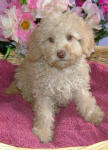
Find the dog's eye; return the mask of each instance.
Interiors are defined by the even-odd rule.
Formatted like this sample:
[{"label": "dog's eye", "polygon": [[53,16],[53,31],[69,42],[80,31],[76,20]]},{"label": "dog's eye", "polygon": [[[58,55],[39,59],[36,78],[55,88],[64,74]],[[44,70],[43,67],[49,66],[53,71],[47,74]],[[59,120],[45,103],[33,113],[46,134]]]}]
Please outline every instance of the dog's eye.
[{"label": "dog's eye", "polygon": [[54,38],[53,37],[49,37],[48,40],[52,43],[54,43]]},{"label": "dog's eye", "polygon": [[72,40],[72,35],[67,35],[67,40],[70,41]]}]

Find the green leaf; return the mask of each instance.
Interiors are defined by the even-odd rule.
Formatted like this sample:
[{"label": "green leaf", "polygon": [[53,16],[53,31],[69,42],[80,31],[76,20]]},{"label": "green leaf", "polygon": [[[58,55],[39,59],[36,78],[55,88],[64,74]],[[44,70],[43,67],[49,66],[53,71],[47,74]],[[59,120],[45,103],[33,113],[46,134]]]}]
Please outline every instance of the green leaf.
[{"label": "green leaf", "polygon": [[6,53],[3,59],[5,60],[9,55],[11,50],[11,47],[9,45]]},{"label": "green leaf", "polygon": [[108,32],[106,31],[102,31],[96,36],[95,41],[96,42],[98,42],[102,39],[108,36]]},{"label": "green leaf", "polygon": [[24,0],[24,4],[27,4],[26,0]]},{"label": "green leaf", "polygon": [[27,4],[26,0],[19,0],[21,4]]},{"label": "green leaf", "polygon": [[19,0],[21,4],[23,4],[23,0]]},{"label": "green leaf", "polygon": [[17,47],[10,41],[0,41],[0,51],[4,56],[7,52],[7,50],[10,45],[11,49],[15,49]]}]

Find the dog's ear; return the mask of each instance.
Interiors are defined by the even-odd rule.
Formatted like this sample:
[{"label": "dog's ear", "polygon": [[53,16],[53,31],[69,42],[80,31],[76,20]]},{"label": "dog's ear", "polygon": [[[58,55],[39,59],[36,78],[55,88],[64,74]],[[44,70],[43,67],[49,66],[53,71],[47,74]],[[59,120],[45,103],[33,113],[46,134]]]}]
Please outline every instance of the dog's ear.
[{"label": "dog's ear", "polygon": [[77,32],[73,30],[72,31],[73,36],[80,42],[82,46],[83,52],[86,56],[87,57],[89,57],[92,52],[94,52],[94,45],[95,47],[94,40],[94,36],[92,32],[92,31],[93,30],[88,28],[88,31],[84,31],[86,32],[82,34],[82,36]]},{"label": "dog's ear", "polygon": [[82,37],[81,41],[83,52],[86,56],[87,57],[89,57],[92,52],[94,52],[95,44],[94,39],[94,35],[92,31],[92,29],[88,29],[88,31],[85,31],[85,34],[83,34],[83,39]]},{"label": "dog's ear", "polygon": [[29,61],[34,62],[40,59],[42,55],[40,50],[39,45],[40,36],[38,32],[36,31],[35,30],[32,34],[28,43],[28,49],[27,58]]}]

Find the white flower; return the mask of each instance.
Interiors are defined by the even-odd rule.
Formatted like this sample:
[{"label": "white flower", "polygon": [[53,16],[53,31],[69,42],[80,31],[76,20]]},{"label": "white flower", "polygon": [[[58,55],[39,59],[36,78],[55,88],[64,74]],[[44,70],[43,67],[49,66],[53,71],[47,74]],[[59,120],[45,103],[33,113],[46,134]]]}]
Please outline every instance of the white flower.
[{"label": "white flower", "polygon": [[18,23],[16,13],[16,7],[12,7],[12,8],[6,10],[5,15],[0,16],[0,20],[2,24],[2,27],[3,33],[6,39],[7,38],[13,37],[12,38],[12,40],[14,40],[18,42],[18,39],[15,33],[17,26]]},{"label": "white flower", "polygon": [[96,4],[92,3],[92,1],[91,0],[87,0],[87,2],[86,0],[82,7],[85,12],[86,12],[87,16],[86,18],[85,18],[88,22],[93,28],[100,29],[101,27],[99,25],[100,22],[103,16],[103,15],[102,11],[98,8]]},{"label": "white flower", "polygon": [[45,14],[45,12],[49,13],[55,9],[56,8],[61,9],[63,11],[67,10],[68,4],[67,0],[39,0],[37,3],[37,7],[36,18],[42,18]]}]

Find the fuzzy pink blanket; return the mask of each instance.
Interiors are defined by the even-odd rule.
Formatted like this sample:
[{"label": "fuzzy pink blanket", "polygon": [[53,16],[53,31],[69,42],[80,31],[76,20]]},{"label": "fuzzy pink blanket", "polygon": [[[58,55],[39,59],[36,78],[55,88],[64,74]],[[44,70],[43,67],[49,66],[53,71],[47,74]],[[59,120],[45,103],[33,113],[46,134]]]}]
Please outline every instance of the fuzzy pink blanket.
[{"label": "fuzzy pink blanket", "polygon": [[49,143],[44,144],[40,143],[39,139],[32,133],[32,128],[33,124],[32,120],[34,115],[29,104],[30,103],[25,102],[21,96],[17,95],[7,95],[3,94],[4,89],[8,87],[9,85],[13,80],[14,70],[15,72],[16,67],[11,64],[7,62],[0,61],[0,142],[6,143],[11,145],[23,147],[40,148],[48,148],[76,146],[90,145],[91,144],[105,140],[108,140],[108,67],[106,66],[95,63],[94,62],[90,63],[91,69],[91,87],[93,95],[97,98],[97,102],[104,111],[105,113],[105,117],[103,123],[97,127],[96,127],[90,123],[85,122],[81,117],[76,111],[75,105],[73,102],[66,107],[61,110],[60,114],[56,115],[55,128],[55,135],[53,141]]}]

